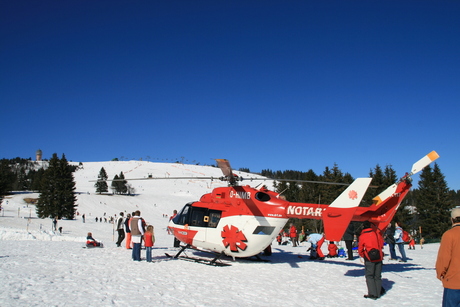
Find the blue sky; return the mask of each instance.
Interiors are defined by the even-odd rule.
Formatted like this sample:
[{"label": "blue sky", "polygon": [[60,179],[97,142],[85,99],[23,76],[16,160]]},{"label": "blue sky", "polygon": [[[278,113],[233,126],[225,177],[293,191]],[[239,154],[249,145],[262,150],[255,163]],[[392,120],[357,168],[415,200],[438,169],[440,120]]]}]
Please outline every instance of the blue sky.
[{"label": "blue sky", "polygon": [[336,163],[341,170],[357,177],[364,177],[377,165],[392,165],[399,177],[409,170],[413,163],[434,149],[442,157],[437,161],[451,189],[460,189],[459,137],[460,87],[460,1],[142,1],[84,1],[2,1],[0,5],[0,98],[3,116],[0,122],[0,158],[33,157],[36,149],[42,149],[46,159],[54,153],[63,154],[71,161],[102,161],[120,158],[166,161],[180,159],[192,163],[211,164],[215,158],[228,158],[234,168],[246,167],[255,172],[265,169],[280,170],[313,170],[319,174]]}]

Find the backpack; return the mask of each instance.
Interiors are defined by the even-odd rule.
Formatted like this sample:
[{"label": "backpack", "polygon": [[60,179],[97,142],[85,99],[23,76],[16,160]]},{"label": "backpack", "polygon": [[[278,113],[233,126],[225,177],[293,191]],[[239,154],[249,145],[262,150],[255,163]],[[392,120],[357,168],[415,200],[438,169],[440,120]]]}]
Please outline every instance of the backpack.
[{"label": "backpack", "polygon": [[372,248],[368,253],[368,257],[371,262],[378,262],[382,260],[380,251],[378,249],[374,248]]},{"label": "backpack", "polygon": [[404,242],[408,242],[410,241],[410,237],[408,232],[404,230],[402,232],[402,239]]}]

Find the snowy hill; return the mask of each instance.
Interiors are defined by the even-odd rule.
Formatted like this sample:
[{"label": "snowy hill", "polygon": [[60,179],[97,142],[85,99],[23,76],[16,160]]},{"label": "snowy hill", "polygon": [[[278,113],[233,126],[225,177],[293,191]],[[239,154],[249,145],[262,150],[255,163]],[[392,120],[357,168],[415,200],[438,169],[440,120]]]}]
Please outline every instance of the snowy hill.
[{"label": "snowy hill", "polygon": [[[209,177],[218,178],[222,176],[221,169],[214,167],[182,164],[178,163],[156,163],[144,161],[109,161],[105,162],[85,162],[73,173],[76,184],[77,203],[77,220],[81,220],[81,216],[85,214],[87,221],[93,221],[97,217],[104,220],[117,215],[121,212],[130,213],[139,209],[146,221],[165,230],[169,219],[164,216],[170,215],[174,209],[179,210],[188,202],[200,200],[201,195],[211,192],[216,187],[224,186],[228,183],[219,180],[181,179],[146,179],[150,176],[154,178],[183,177]],[[16,215],[23,218],[32,217],[29,221],[29,230],[38,230],[42,229],[51,230],[50,220],[36,219],[35,207],[26,203],[24,198],[37,198],[39,194],[35,193],[28,194],[20,193],[4,199],[5,212],[12,211]],[[112,195],[109,182],[109,193],[100,195],[96,193],[95,182],[102,167],[106,170],[109,180],[122,172],[130,185],[134,188],[134,196],[120,195]],[[59,222],[65,231],[70,228],[76,222],[64,220]],[[263,177],[242,172],[237,171],[233,172],[246,178]],[[81,230],[73,234],[81,240],[86,236],[86,229]],[[257,185],[262,181],[249,181],[245,184]],[[144,178],[147,180],[128,180],[131,178]],[[268,186],[272,185],[271,181],[263,181]],[[98,223],[95,227],[100,228]],[[76,165],[80,163],[70,163]]]},{"label": "snowy hill", "polygon": [[[430,244],[407,252],[409,263],[385,262],[383,273],[383,285],[388,290],[385,296],[376,301],[368,301],[362,297],[366,292],[363,266],[360,260],[328,259],[321,261],[310,261],[306,251],[308,247],[305,243],[300,247],[273,245],[273,255],[267,258],[270,262],[234,262],[228,267],[214,267],[178,260],[170,260],[164,256],[165,252],[174,253],[173,237],[165,231],[172,209],[180,210],[184,204],[199,199],[201,195],[227,183],[216,180],[129,180],[131,178],[197,176],[222,177],[220,169],[208,166],[160,163],[140,161],[112,161],[108,162],[86,162],[75,174],[78,210],[79,214],[76,220],[63,220],[58,222],[58,226],[63,227],[63,234],[53,233],[51,219],[36,219],[34,206],[26,203],[25,198],[38,198],[37,193],[19,193],[6,198],[3,203],[4,210],[0,216],[0,265],[2,289],[0,296],[0,306],[133,306],[138,305],[161,306],[350,306],[382,306],[399,305],[436,306],[440,305],[443,287],[435,277],[434,267],[438,244]],[[156,241],[153,253],[154,263],[131,261],[131,251],[115,245],[116,236],[112,223],[96,222],[94,217],[107,217],[124,212],[140,210],[147,223],[154,225]],[[93,180],[96,180],[102,166],[110,179],[122,172],[135,189],[136,196],[106,195],[96,195]],[[90,231],[106,245],[103,249],[82,249],[86,234]],[[261,182],[248,181],[242,183],[255,186]],[[87,216],[84,224],[81,218],[83,212]],[[244,177],[255,176],[237,172]]]}]

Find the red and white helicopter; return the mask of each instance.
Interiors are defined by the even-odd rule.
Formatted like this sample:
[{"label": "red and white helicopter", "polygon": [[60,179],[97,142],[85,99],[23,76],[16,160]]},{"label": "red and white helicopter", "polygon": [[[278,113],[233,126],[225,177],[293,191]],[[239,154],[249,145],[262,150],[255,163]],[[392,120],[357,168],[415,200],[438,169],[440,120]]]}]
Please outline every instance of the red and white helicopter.
[{"label": "red and white helicopter", "polygon": [[225,175],[224,179],[229,182],[229,186],[216,188],[210,193],[203,195],[200,200],[186,204],[182,209],[170,222],[168,226],[176,238],[185,244],[174,257],[177,258],[186,248],[191,248],[209,251],[215,253],[216,257],[209,263],[213,264],[222,254],[236,258],[245,258],[257,255],[271,244],[280,231],[286,224],[289,218],[316,219],[323,221],[326,240],[335,241],[340,241],[347,227],[351,221],[371,221],[383,232],[394,216],[402,201],[411,188],[411,176],[417,173],[440,156],[433,151],[412,165],[412,170],[373,199],[373,204],[369,207],[358,207],[372,179],[373,178],[358,178],[329,205],[320,204],[298,203],[286,201],[280,194],[269,190],[264,187],[257,189],[248,185],[240,186],[236,183],[241,179],[234,175],[228,161],[224,159],[216,160]]}]

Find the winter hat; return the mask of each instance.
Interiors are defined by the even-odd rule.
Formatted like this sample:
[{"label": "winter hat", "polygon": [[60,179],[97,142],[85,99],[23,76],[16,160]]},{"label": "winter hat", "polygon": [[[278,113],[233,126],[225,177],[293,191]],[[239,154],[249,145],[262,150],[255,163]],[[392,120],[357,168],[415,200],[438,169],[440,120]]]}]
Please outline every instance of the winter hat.
[{"label": "winter hat", "polygon": [[451,212],[451,218],[454,218],[452,219],[459,217],[460,217],[460,206],[456,206],[458,207],[453,208]]}]

